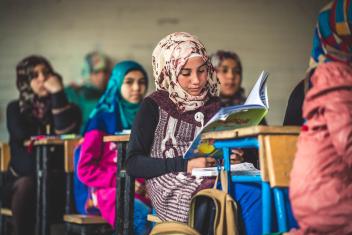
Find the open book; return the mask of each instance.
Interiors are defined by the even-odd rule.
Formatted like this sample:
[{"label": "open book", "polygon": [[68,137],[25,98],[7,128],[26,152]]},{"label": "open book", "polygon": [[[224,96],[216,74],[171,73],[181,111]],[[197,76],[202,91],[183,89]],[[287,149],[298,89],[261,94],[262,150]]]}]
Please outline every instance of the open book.
[{"label": "open book", "polygon": [[187,159],[200,156],[214,156],[219,153],[216,152],[212,144],[208,141],[201,141],[201,134],[212,131],[228,130],[251,126],[259,124],[266,114],[267,114],[269,106],[268,102],[266,81],[268,77],[268,72],[263,71],[251,91],[245,103],[242,105],[231,106],[222,108],[208,121],[198,133],[193,141],[185,153],[183,157]]},{"label": "open book", "polygon": [[[253,165],[252,163],[245,162],[243,163],[235,164],[231,165],[231,171],[232,175],[240,175],[253,176],[260,175],[260,170],[256,169]],[[195,168],[191,171],[193,176],[202,177],[216,176],[218,175],[218,171],[217,167],[209,167],[205,168]],[[224,168],[223,165],[222,168]]]}]

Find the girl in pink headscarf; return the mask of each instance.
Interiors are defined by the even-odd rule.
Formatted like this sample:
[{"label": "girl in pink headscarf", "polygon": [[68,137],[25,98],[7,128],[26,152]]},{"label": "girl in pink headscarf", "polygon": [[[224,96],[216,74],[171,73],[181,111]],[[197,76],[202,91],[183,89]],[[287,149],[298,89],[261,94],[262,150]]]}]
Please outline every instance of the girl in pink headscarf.
[{"label": "girl in pink headscarf", "polygon": [[351,22],[352,4],[349,0],[332,1],[320,13],[315,35],[310,68],[315,70],[310,78],[311,88],[306,95],[303,106],[303,117],[306,121],[302,129],[298,142],[298,149],[291,174],[290,191],[290,198],[294,214],[301,229],[291,232],[295,234],[352,234],[352,65],[352,49]]}]

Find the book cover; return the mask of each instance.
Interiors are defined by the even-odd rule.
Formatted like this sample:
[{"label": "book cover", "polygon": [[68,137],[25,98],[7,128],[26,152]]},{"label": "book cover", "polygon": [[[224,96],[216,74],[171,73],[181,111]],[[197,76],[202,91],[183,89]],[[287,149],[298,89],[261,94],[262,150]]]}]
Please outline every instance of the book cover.
[{"label": "book cover", "polygon": [[215,149],[210,141],[201,141],[201,134],[212,131],[218,131],[234,129],[256,125],[264,118],[267,113],[269,108],[266,82],[269,74],[263,70],[258,79],[247,98],[245,103],[242,105],[231,106],[222,108],[208,121],[198,133],[186,152],[183,157],[186,159],[202,156],[216,156],[222,154],[214,150]]}]

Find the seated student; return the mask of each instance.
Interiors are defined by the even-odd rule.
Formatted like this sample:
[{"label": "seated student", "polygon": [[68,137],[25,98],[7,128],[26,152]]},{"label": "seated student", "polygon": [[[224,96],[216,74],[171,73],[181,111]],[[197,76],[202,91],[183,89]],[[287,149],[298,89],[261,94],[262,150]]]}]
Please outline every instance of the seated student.
[{"label": "seated student", "polygon": [[104,92],[110,75],[110,63],[108,58],[104,54],[97,52],[91,52],[85,56],[84,63],[81,75],[84,80],[83,85],[72,84],[66,87],[65,91],[69,101],[75,104],[82,110],[83,120],[81,128],[81,133],[85,126],[91,112],[95,107],[99,99]]},{"label": "seated student", "polygon": [[11,152],[11,159],[5,188],[3,192],[5,196],[4,201],[5,206],[10,207],[12,211],[15,234],[34,234],[36,197],[35,182],[35,156],[34,152],[29,152],[24,145],[25,141],[36,135],[73,133],[78,132],[80,124],[80,110],[74,105],[68,103],[63,88],[62,78],[53,69],[48,60],[43,57],[34,55],[24,58],[16,67],[17,78],[16,82],[19,93],[19,99],[9,103],[7,109],[7,126],[10,140],[9,141]]},{"label": "seated student", "polygon": [[[148,80],[147,74],[141,65],[133,61],[124,61],[115,65],[106,90],[92,113],[85,129],[84,140],[81,146],[81,150],[78,165],[78,176],[80,180],[90,188],[90,194],[86,206],[89,214],[93,212],[91,205],[97,208],[105,219],[113,226],[115,226],[116,210],[116,176],[117,148],[115,143],[103,143],[103,135],[112,135],[123,130],[131,129],[132,123],[139,108],[142,100],[147,90]],[[146,216],[150,212],[149,201],[145,194],[145,189],[144,180],[138,179],[136,183],[137,187],[135,197],[135,234],[144,234],[147,229],[147,223]]]},{"label": "seated student", "polygon": [[[211,165],[214,159],[201,157],[187,160],[181,158],[203,124],[207,122],[220,108],[220,104],[218,96],[219,90],[219,83],[216,77],[203,44],[194,36],[184,32],[176,32],[167,36],[160,41],[153,52],[152,61],[156,91],[142,101],[141,108],[135,119],[128,148],[127,169],[129,175],[146,178],[147,191],[158,217],[163,221],[172,221],[187,222],[191,198],[199,190],[213,186],[214,182],[213,178],[198,179],[190,175],[193,168],[205,167]],[[244,185],[240,190],[236,190],[235,198],[242,207],[247,234],[261,234],[261,203],[260,185],[256,191],[247,191]]]},{"label": "seated student", "polygon": [[243,87],[241,87],[242,79],[242,66],[241,61],[239,57],[235,52],[219,50],[215,54],[211,55],[211,60],[212,64],[215,69],[217,77],[220,83],[220,96],[221,106],[223,107],[237,105],[242,104],[246,101],[245,91]]},{"label": "seated student", "polygon": [[[215,69],[217,78],[219,79],[220,85],[220,98],[221,106],[224,107],[243,104],[246,100],[245,91],[243,87],[241,86],[243,78],[242,77],[243,70],[241,61],[239,57],[235,52],[230,51],[218,50],[215,54],[211,55],[211,60],[212,64]],[[259,124],[266,125],[265,119]]]},{"label": "seated student", "polygon": [[318,23],[315,30],[310,68],[316,68],[310,79],[311,87],[304,100],[303,109],[303,116],[305,122],[298,140],[297,151],[290,178],[290,198],[293,212],[301,229],[290,232],[294,234],[352,234],[352,147],[352,55],[351,14],[346,14],[352,12],[352,3],[346,0],[332,2],[323,8],[318,18]]}]

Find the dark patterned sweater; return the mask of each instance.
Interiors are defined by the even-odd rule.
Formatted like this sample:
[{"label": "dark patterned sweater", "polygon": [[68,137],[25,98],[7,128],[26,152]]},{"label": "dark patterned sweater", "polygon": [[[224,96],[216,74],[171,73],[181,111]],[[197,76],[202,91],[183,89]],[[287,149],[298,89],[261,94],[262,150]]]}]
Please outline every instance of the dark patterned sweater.
[{"label": "dark patterned sweater", "polygon": [[[9,134],[9,141],[11,153],[10,170],[15,174],[20,176],[29,175],[35,175],[35,159],[34,152],[29,152],[26,146],[24,146],[24,142],[30,139],[31,136],[47,134],[46,131],[46,124],[45,124],[38,120],[33,118],[28,118],[25,114],[20,112],[19,101],[16,100],[9,103],[7,107],[7,127]],[[81,120],[81,113],[77,106],[69,104],[63,91],[51,95],[51,101],[52,109],[62,109],[62,111],[56,112],[54,114],[50,113],[48,119],[49,119],[50,133],[48,134],[55,134],[76,133],[78,132]]]},{"label": "dark patterned sweater", "polygon": [[220,106],[217,98],[212,98],[202,107],[194,111],[182,113],[178,112],[175,105],[168,97],[168,93],[161,91],[157,91],[152,94],[143,101],[140,112],[138,113],[134,123],[128,149],[128,154],[127,169],[129,174],[136,177],[142,177],[147,178],[147,191],[159,218],[163,220],[186,222],[188,218],[188,212],[192,195],[201,188],[212,186],[209,180],[199,179],[186,174],[187,162],[182,157],[188,147],[201,127],[201,123],[196,121],[194,117],[196,113],[201,112],[204,114],[204,124],[216,113]]}]

